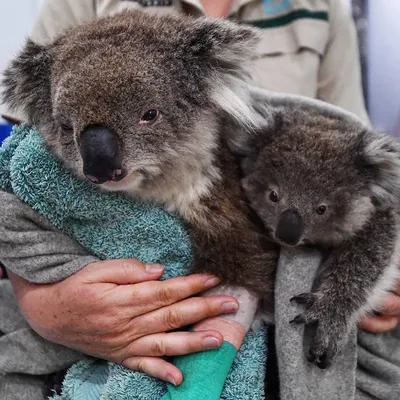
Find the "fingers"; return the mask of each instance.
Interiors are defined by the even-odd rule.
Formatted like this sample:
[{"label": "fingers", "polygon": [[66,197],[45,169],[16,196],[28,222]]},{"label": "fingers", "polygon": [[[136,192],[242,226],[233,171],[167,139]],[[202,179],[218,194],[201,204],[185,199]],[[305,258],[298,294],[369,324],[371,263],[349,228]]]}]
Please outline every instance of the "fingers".
[{"label": "fingers", "polygon": [[398,317],[390,316],[374,316],[372,317],[366,318],[361,321],[359,325],[360,328],[373,333],[383,333],[391,330],[395,328],[399,324],[400,320]]},{"label": "fingers", "polygon": [[140,356],[150,356],[154,357],[173,356],[177,356],[206,350],[215,349],[221,346],[224,340],[222,335],[218,331],[210,331],[192,332],[183,332],[163,333],[145,336],[133,342],[125,351],[130,354],[140,354]]},{"label": "fingers", "polygon": [[391,316],[400,316],[400,298],[397,294],[390,293],[389,294],[385,296],[382,306],[379,308],[379,312],[384,315]]},{"label": "fingers", "polygon": [[388,293],[385,297],[381,306],[379,310],[380,315],[373,316],[365,318],[360,322],[359,327],[370,332],[375,333],[381,333],[389,331],[395,328],[400,322],[400,299],[399,295],[392,293]]},{"label": "fingers", "polygon": [[133,310],[132,306],[134,306],[136,316],[144,314],[175,303],[199,293],[216,285],[219,283],[219,279],[211,275],[201,274],[196,274],[188,276],[169,279],[161,282],[159,281],[146,282],[132,286],[127,286],[118,288],[119,296],[129,301],[125,304]]},{"label": "fingers", "polygon": [[222,334],[224,340],[230,343],[238,350],[242,344],[247,332],[243,325],[227,317],[222,316],[222,317],[209,318],[201,321],[193,326],[194,331],[211,330],[211,329],[216,330]]},{"label": "fingers", "polygon": [[178,385],[182,383],[183,378],[182,374],[178,368],[164,360],[160,358],[150,357],[129,357],[122,363],[124,366],[133,370],[141,371],[149,375],[162,380],[167,381],[175,385]]},{"label": "fingers", "polygon": [[237,311],[238,307],[238,303],[234,298],[227,296],[211,296],[207,297],[198,297],[187,299],[173,305],[159,309],[136,318],[133,322],[139,337],[154,333],[164,332],[190,325],[201,320],[218,315],[222,313],[232,313]]},{"label": "fingers", "polygon": [[175,385],[180,385],[183,379],[182,373],[173,365],[158,357],[169,356],[177,356],[217,348],[221,346],[223,342],[223,337],[219,332],[213,331],[202,331],[200,332],[180,332],[156,334],[143,337],[133,342],[129,348],[124,349],[124,353],[135,354],[141,354],[141,356],[134,356],[126,358],[122,363],[125,367],[135,370],[140,370],[156,378],[168,381]]},{"label": "fingers", "polygon": [[82,271],[85,275],[85,283],[111,283],[117,285],[127,285],[152,280],[156,280],[160,278],[164,270],[164,266],[157,264],[144,264],[135,259],[120,259],[116,260],[99,261],[88,265]]}]

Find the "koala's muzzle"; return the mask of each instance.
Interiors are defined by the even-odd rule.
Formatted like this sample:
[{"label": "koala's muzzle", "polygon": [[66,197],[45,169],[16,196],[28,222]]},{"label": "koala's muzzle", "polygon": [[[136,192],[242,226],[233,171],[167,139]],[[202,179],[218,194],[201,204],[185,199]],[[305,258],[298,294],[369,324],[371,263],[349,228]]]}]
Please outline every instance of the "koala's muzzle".
[{"label": "koala's muzzle", "polygon": [[81,133],[80,140],[80,152],[83,162],[83,172],[88,179],[94,183],[101,184],[110,181],[118,181],[124,178],[126,175],[122,169],[122,164],[120,144],[117,135],[111,130],[106,127],[99,125],[90,125]]},{"label": "koala's muzzle", "polygon": [[285,243],[289,245],[296,245],[299,241],[304,229],[304,224],[302,219],[298,212],[294,210],[287,210],[280,215],[278,223],[275,234],[276,238]]}]

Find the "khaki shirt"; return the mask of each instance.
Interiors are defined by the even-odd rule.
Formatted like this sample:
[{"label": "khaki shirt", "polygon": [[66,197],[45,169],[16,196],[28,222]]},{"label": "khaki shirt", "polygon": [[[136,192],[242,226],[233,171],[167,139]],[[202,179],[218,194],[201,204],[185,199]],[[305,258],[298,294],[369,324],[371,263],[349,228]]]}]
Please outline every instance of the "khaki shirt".
[{"label": "khaki shirt", "polygon": [[[320,99],[353,112],[364,120],[368,120],[362,93],[361,76],[357,38],[354,24],[347,6],[342,0],[234,0],[228,17],[255,26],[261,30],[262,38],[258,49],[260,56],[256,61],[256,71],[254,75],[254,84],[273,91],[294,93]],[[136,0],[132,1],[122,0],[45,0],[31,36],[34,41],[45,43],[68,27],[96,18],[116,13],[126,9],[141,9],[150,13],[164,14],[177,12],[198,16],[205,14],[200,0]]]}]

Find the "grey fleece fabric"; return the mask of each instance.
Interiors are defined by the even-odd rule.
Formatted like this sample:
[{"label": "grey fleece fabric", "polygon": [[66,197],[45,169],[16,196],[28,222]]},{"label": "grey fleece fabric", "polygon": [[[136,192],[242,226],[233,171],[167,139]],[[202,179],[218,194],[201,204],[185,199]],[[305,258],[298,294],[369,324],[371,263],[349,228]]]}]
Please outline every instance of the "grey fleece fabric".
[{"label": "grey fleece fabric", "polygon": [[[288,323],[298,312],[300,306],[291,304],[288,300],[295,295],[309,290],[317,273],[321,258],[317,250],[306,249],[282,250],[276,280],[276,348],[280,379],[280,396],[282,400],[360,400],[369,399],[398,400],[400,396],[400,327],[386,334],[376,335],[366,332],[352,333],[346,350],[328,370],[322,371],[307,362],[304,356],[310,333],[300,326],[294,326]],[[41,283],[58,281],[65,278],[96,259],[88,255],[82,247],[53,227],[48,221],[12,195],[0,191],[0,260],[12,271],[30,281]],[[85,356],[61,346],[49,343],[34,333],[27,325],[19,311],[9,281],[0,281],[0,330],[7,335],[0,337],[0,399],[40,400],[44,398],[42,390],[43,378],[39,375],[62,369]]]},{"label": "grey fleece fabric", "polygon": [[[6,267],[29,281],[39,283],[47,283],[54,282],[64,279],[97,259],[91,256],[77,243],[53,227],[48,220],[35,212],[28,206],[13,195],[0,191],[0,258]],[[84,358],[82,354],[46,340],[37,335],[29,326],[20,312],[12,287],[8,280],[0,280],[0,400],[44,400],[44,375],[61,370]]]},{"label": "grey fleece fabric", "polygon": [[50,283],[63,280],[86,265],[98,259],[92,256],[75,241],[52,226],[47,219],[34,211],[25,203],[20,200],[14,195],[0,191],[0,259],[7,268],[27,280],[34,283]]}]

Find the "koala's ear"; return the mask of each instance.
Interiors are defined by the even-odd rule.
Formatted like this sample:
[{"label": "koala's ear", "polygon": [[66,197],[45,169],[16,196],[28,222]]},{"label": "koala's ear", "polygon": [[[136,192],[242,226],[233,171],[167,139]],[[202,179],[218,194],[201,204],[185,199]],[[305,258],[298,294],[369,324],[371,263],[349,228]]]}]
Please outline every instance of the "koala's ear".
[{"label": "koala's ear", "polygon": [[395,138],[385,134],[372,131],[368,131],[363,133],[360,138],[361,141],[358,147],[358,160],[361,173],[367,174],[373,197],[381,204],[399,204],[400,200],[400,144]]},{"label": "koala's ear", "polygon": [[239,122],[249,127],[258,126],[261,122],[260,117],[251,106],[250,90],[247,83],[250,79],[256,55],[256,48],[259,41],[259,32],[253,28],[245,25],[241,25],[224,20],[200,19],[192,24],[189,43],[190,52],[202,67],[207,69],[207,74],[212,91],[212,99],[217,107],[223,110]]},{"label": "koala's ear", "polygon": [[4,73],[2,84],[2,102],[12,110],[18,110],[23,112],[29,123],[34,124],[38,123],[45,114],[49,114],[51,107],[50,95],[51,87],[50,80],[52,60],[48,49],[33,42],[28,40],[23,50],[10,64]]},{"label": "koala's ear", "polygon": [[252,60],[256,55],[256,47],[259,41],[260,37],[259,31],[249,26],[238,24],[224,20],[205,19],[199,19],[193,26],[192,38],[191,39],[192,52],[198,52],[202,57],[207,57],[209,62],[214,62],[222,69],[226,69],[239,76],[247,76],[251,72]]},{"label": "koala's ear", "polygon": [[227,141],[230,151],[241,160],[241,168],[244,176],[248,176],[254,170],[258,157],[263,150],[272,144],[275,138],[282,133],[282,119],[280,113],[270,114],[270,118],[265,121],[265,125],[255,130],[249,130],[237,124],[236,125],[230,125],[224,124],[225,127],[228,126],[227,133],[228,131]]},{"label": "koala's ear", "polygon": [[256,158],[262,149],[271,144],[276,137],[284,133],[284,125],[282,111],[277,111],[273,112],[265,108],[260,104],[254,104],[254,108],[259,114],[263,121],[263,125],[254,130],[249,130],[237,124],[226,121],[224,123],[227,132],[227,140],[230,150],[236,155],[243,158]]}]

